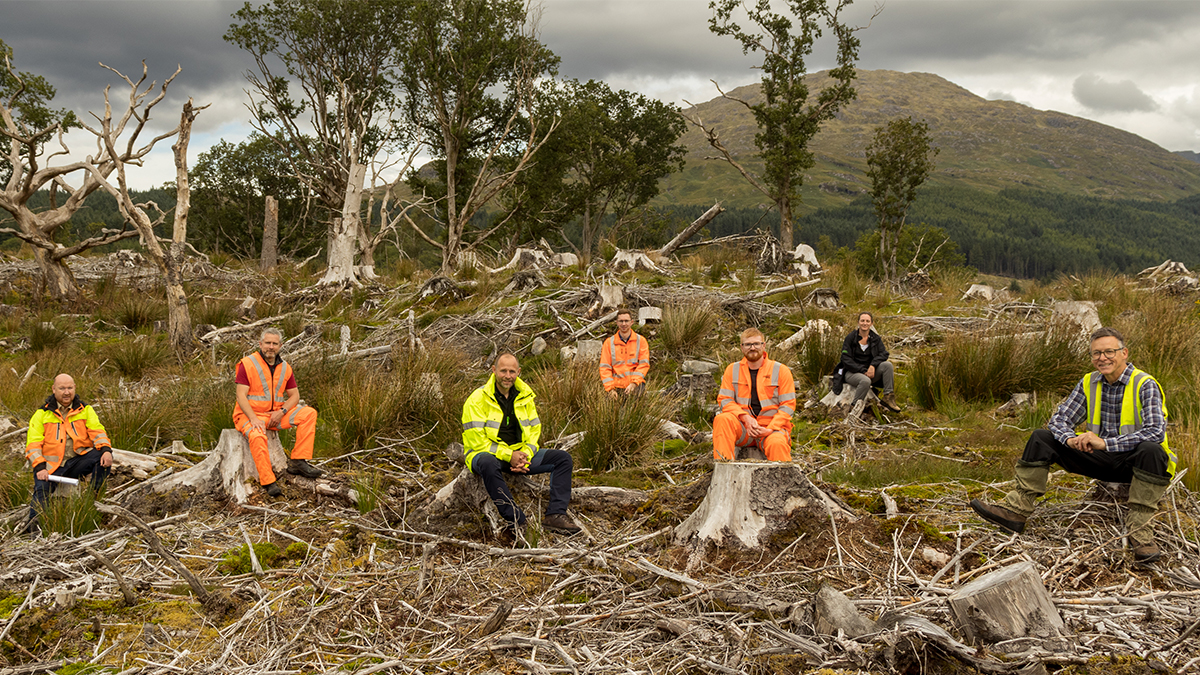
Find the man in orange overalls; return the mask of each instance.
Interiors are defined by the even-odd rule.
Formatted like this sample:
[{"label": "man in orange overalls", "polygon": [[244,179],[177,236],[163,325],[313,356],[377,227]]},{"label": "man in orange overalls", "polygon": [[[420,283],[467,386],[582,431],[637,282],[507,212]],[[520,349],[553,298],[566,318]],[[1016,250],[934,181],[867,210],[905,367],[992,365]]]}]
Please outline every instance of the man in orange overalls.
[{"label": "man in orange overalls", "polygon": [[718,460],[761,459],[776,461],[791,461],[791,443],[790,434],[796,398],[793,376],[786,366],[767,358],[764,335],[757,328],[747,328],[741,336],[742,361],[728,365],[724,373],[718,397],[719,412],[714,419],[713,428],[714,459]]},{"label": "man in orange overalls", "polygon": [[632,315],[630,310],[621,308],[616,317],[618,332],[603,342],[599,371],[603,386],[610,396],[615,398],[622,394],[631,394],[640,392],[645,388],[646,378],[650,366],[648,344],[645,338],[632,331]]},{"label": "man in orange overalls", "polygon": [[282,343],[280,330],[269,328],[262,332],[258,351],[243,358],[238,364],[235,378],[237,402],[233,410],[234,426],[247,438],[259,476],[260,483],[271,497],[281,497],[282,493],[271,465],[266,434],[266,430],[279,430],[297,427],[296,442],[287,466],[288,473],[316,479],[324,473],[306,461],[312,458],[317,411],[300,403],[300,397],[292,367],[278,356]]}]

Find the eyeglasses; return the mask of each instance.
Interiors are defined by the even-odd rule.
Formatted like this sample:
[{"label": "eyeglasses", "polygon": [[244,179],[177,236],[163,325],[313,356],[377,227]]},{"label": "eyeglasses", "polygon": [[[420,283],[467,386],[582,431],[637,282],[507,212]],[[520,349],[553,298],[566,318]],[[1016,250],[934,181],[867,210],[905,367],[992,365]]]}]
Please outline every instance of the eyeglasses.
[{"label": "eyeglasses", "polygon": [[742,343],[742,348],[753,348],[762,347],[765,343],[760,341],[761,342]]},{"label": "eyeglasses", "polygon": [[1091,359],[1099,359],[1102,357],[1112,359],[1116,354],[1124,349],[1124,346],[1123,348],[1099,350],[1094,350],[1090,352]]}]

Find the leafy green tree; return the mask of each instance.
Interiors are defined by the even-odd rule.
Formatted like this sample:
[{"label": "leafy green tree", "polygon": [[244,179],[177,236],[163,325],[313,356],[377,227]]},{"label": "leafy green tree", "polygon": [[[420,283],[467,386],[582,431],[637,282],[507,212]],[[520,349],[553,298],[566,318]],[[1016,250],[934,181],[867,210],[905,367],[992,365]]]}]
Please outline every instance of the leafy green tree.
[{"label": "leafy green tree", "polygon": [[897,256],[898,242],[909,208],[916,198],[917,191],[935,167],[933,159],[940,149],[932,146],[928,123],[906,117],[893,119],[885,125],[876,128],[873,140],[866,150],[869,176],[872,184],[871,193],[879,225],[880,239],[879,260],[885,281],[897,281]]},{"label": "leafy green tree", "polygon": [[534,23],[523,0],[415,0],[411,31],[403,37],[407,43],[403,79],[407,117],[433,155],[435,176],[424,170],[409,172],[409,185],[417,192],[437,201],[428,212],[440,228],[431,232],[408,219],[415,232],[441,252],[443,271],[458,269],[462,252],[472,250],[511,221],[506,217],[479,226],[474,218],[486,204],[510,187],[553,132],[556,121],[539,119],[534,108],[538,80],[556,72],[558,58],[537,39]]},{"label": "leafy green tree", "polygon": [[358,283],[354,263],[366,163],[404,136],[391,116],[398,104],[397,89],[401,65],[410,36],[409,21],[413,3],[409,0],[273,0],[257,7],[247,3],[233,15],[239,22],[226,31],[225,39],[253,55],[258,70],[246,74],[252,90],[252,124],[264,137],[274,139],[291,162],[291,173],[312,191],[330,225],[329,271],[323,281],[331,283]]},{"label": "leafy green tree", "polygon": [[518,220],[547,221],[560,228],[579,218],[580,243],[577,250],[586,261],[606,229],[622,230],[659,191],[659,179],[682,169],[686,148],[676,143],[687,128],[676,106],[623,90],[613,91],[604,82],[572,80],[543,88],[542,117],[559,116],[560,123],[532,166],[516,183],[512,198]]},{"label": "leafy green tree", "polygon": [[198,248],[229,251],[245,258],[257,258],[261,249],[266,196],[276,197],[279,205],[279,250],[306,256],[324,243],[325,225],[310,216],[305,185],[291,174],[287,140],[254,133],[245,141],[235,144],[222,140],[200,155],[192,172],[191,241]]},{"label": "leafy green tree", "polygon": [[[689,116],[689,121],[703,130],[710,145],[749,182],[773,202],[780,215],[780,238],[784,248],[793,249],[793,213],[806,170],[816,163],[807,146],[825,121],[832,118],[843,105],[857,97],[852,84],[857,75],[855,67],[860,43],[853,28],[842,22],[839,15],[853,0],[787,0],[783,3],[759,0],[752,6],[743,0],[714,0],[709,4],[714,13],[709,29],[717,35],[732,36],[741,43],[744,53],[763,53],[761,88],[762,102],[754,104],[721,92],[723,97],[743,105],[752,112],[759,127],[755,140],[765,166],[761,177],[745,168],[722,143],[715,127],[706,127],[696,115]],[[825,27],[836,37],[836,66],[827,72],[826,83],[813,99],[810,94],[806,60]],[[787,14],[775,11],[771,4],[786,6]],[[738,18],[745,14],[747,29]]]}]

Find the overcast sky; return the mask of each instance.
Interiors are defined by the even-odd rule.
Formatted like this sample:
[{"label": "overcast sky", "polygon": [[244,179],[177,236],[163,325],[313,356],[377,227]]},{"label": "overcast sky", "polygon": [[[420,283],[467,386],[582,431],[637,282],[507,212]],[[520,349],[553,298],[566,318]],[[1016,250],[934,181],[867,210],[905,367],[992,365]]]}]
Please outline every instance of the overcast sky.
[{"label": "overcast sky", "polygon": [[[861,36],[861,68],[935,73],[985,98],[1002,98],[1092,119],[1136,133],[1170,150],[1200,150],[1200,6],[1196,0],[889,0]],[[243,52],[221,40],[241,2],[210,0],[0,0],[0,38],[14,49],[17,69],[45,76],[59,91],[54,105],[80,111],[103,110],[103,87],[114,78],[96,64],[100,61],[137,77],[144,58],[151,78],[160,81],[182,66],[158,115],[164,129],[175,125],[182,101],[189,97],[212,106],[198,117],[192,143],[192,158],[222,137],[237,143],[248,134],[244,72],[254,64]],[[716,96],[710,78],[729,88],[757,81],[753,58],[744,56],[734,40],[709,33],[707,0],[543,0],[541,39],[561,58],[562,77],[603,79],[615,88],[631,89],[675,103],[706,101]],[[169,143],[142,169],[130,170],[131,184],[143,188],[173,179]],[[864,26],[877,6],[861,1],[847,13],[851,23]],[[829,67],[828,50],[818,46],[809,70]],[[87,139],[76,133],[71,143],[85,153]]]}]

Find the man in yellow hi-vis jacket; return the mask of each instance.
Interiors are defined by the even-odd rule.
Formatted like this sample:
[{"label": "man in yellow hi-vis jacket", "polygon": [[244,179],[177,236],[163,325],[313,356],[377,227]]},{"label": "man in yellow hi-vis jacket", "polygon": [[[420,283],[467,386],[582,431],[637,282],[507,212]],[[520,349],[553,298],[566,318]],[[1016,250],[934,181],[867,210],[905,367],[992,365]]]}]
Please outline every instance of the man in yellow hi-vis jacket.
[{"label": "man in yellow hi-vis jacket", "polygon": [[507,535],[519,542],[526,523],[526,515],[516,505],[504,479],[506,473],[533,474],[551,472],[550,498],[542,524],[545,529],[562,534],[575,534],[581,530],[567,514],[570,498],[573,461],[570,454],[561,450],[538,447],[541,429],[532,389],[521,379],[519,362],[512,353],[504,353],[497,358],[488,381],[469,396],[464,404],[462,416],[465,463],[471,471],[482,478],[488,493],[507,524]]},{"label": "man in yellow hi-vis jacket", "polygon": [[52,478],[76,479],[90,474],[92,489],[99,494],[109,473],[112,462],[111,445],[105,430],[93,408],[77,397],[74,379],[68,374],[60,374],[54,378],[51,394],[31,418],[27,434],[26,456],[30,463],[34,474],[34,486],[29,521],[24,531],[34,534],[39,533],[38,514],[56,485]]},{"label": "man in yellow hi-vis jacket", "polygon": [[[1052,416],[1046,429],[1033,432],[1015,469],[1014,487],[1000,504],[994,505],[975,499],[969,503],[980,516],[1010,532],[1022,533],[1037,501],[1046,491],[1050,464],[1057,464],[1067,471],[1108,482],[1130,483],[1126,524],[1135,563],[1150,563],[1162,556],[1154,538],[1151,520],[1176,468],[1176,457],[1169,445],[1166,434],[1167,412],[1163,392],[1156,379],[1127,362],[1129,351],[1121,333],[1105,326],[1092,333],[1089,352],[1095,370],[1086,375]],[[1080,423],[1086,427],[1083,433],[1075,432]]]}]

